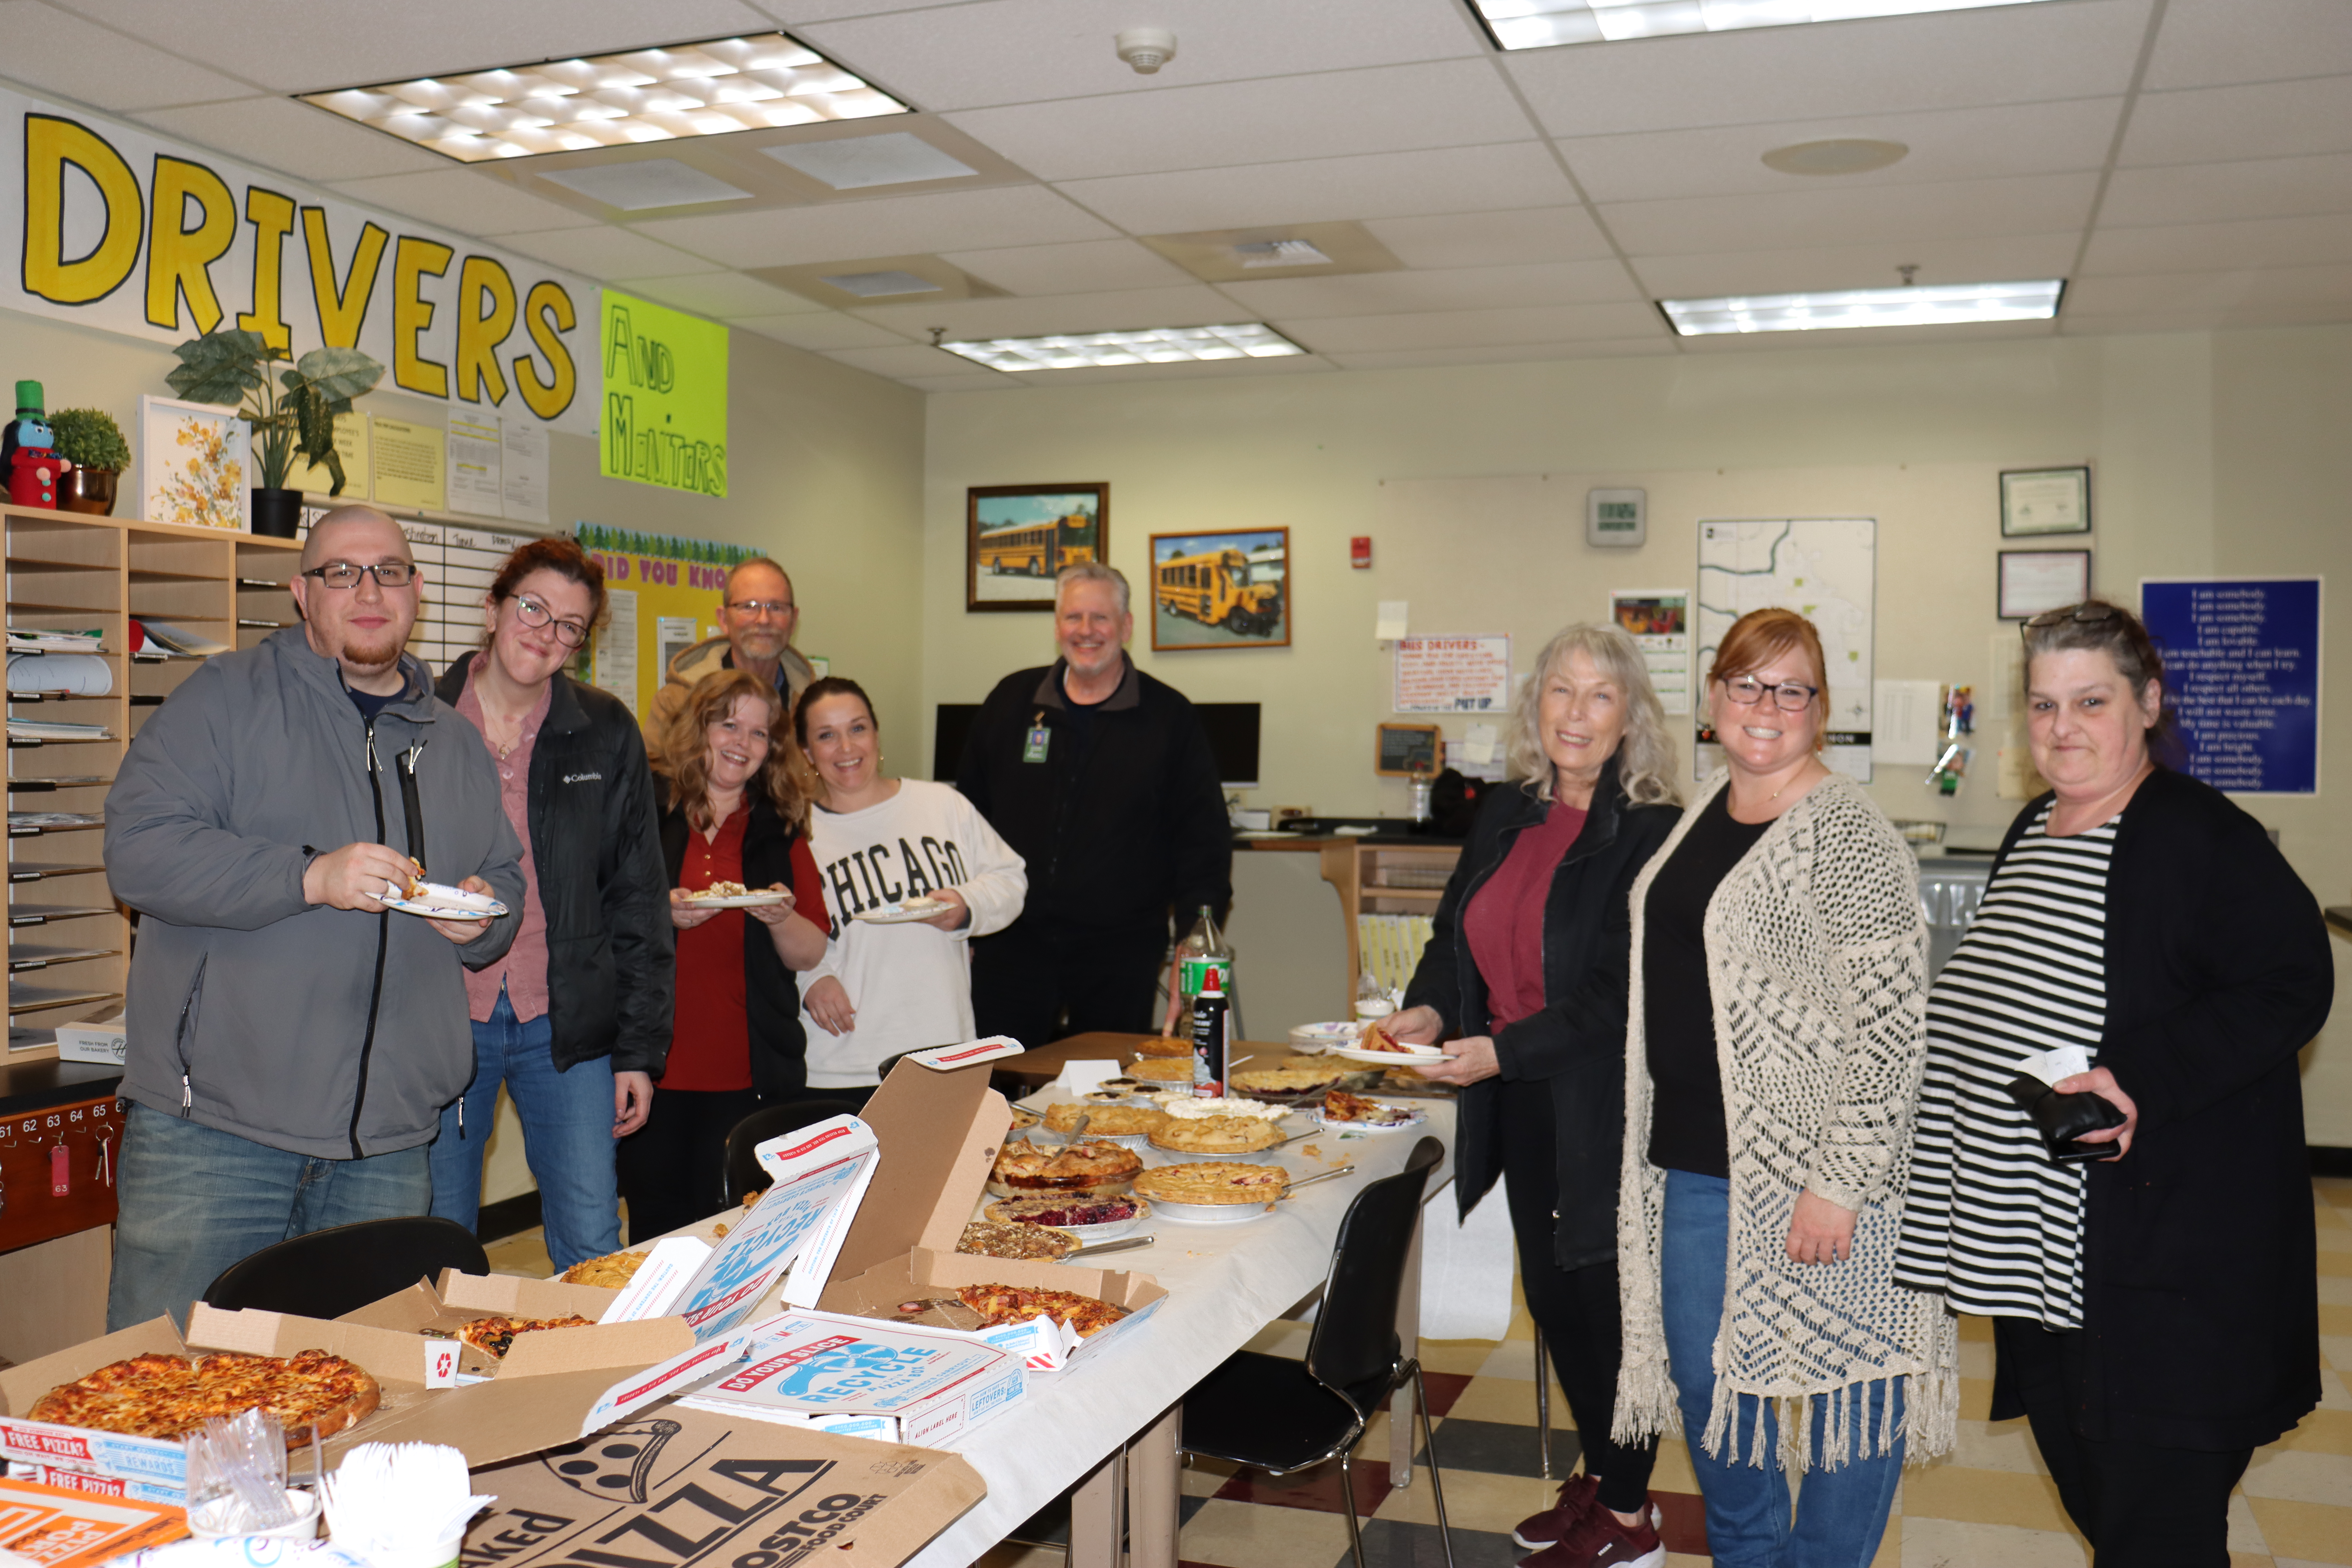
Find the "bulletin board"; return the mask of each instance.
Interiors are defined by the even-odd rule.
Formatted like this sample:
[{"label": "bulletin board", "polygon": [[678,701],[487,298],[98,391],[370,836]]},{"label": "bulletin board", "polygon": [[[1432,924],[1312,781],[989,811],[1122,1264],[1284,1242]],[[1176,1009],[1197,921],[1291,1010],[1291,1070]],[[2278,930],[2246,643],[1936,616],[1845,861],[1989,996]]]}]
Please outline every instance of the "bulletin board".
[{"label": "bulletin board", "polygon": [[609,604],[608,617],[593,640],[587,654],[591,683],[619,697],[639,719],[665,679],[669,658],[696,642],[723,634],[716,617],[730,569],[762,552],[754,547],[645,533],[583,521],[575,531],[577,541],[605,570]]}]

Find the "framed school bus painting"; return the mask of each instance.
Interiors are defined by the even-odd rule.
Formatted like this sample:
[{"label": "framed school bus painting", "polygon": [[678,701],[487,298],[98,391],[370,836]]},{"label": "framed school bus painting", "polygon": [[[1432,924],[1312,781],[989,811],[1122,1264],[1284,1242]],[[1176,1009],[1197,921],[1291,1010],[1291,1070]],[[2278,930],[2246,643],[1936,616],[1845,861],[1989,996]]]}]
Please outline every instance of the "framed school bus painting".
[{"label": "framed school bus painting", "polygon": [[973,487],[967,491],[967,612],[1053,610],[1055,577],[1066,566],[1108,559],[1108,485],[1103,482],[1053,485]]},{"label": "framed school bus painting", "polygon": [[1154,651],[1288,647],[1292,630],[1291,586],[1287,572],[1287,528],[1151,535],[1150,539],[1151,623],[1151,647]]}]

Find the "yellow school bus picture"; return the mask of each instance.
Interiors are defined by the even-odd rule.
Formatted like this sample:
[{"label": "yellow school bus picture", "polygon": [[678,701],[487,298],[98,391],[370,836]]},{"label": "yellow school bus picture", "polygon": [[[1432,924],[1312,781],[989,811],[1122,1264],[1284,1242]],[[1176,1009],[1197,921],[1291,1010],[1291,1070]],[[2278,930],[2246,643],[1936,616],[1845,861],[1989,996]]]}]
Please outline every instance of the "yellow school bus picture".
[{"label": "yellow school bus picture", "polygon": [[1154,535],[1151,542],[1151,597],[1154,648],[1287,646],[1289,638],[1286,529],[1191,535]]},{"label": "yellow school bus picture", "polygon": [[967,608],[978,610],[1051,610],[1055,576],[1071,566],[1108,561],[1108,484],[974,487],[968,490]]}]

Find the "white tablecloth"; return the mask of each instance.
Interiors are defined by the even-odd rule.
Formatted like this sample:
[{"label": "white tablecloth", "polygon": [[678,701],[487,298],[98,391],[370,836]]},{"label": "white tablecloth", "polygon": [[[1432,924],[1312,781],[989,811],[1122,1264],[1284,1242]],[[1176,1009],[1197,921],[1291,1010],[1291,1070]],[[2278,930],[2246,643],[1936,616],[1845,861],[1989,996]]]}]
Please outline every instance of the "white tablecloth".
[{"label": "white tablecloth", "polygon": [[[1429,1120],[1411,1131],[1346,1137],[1323,1132],[1273,1156],[1301,1177],[1353,1161],[1354,1174],[1302,1190],[1261,1220],[1224,1227],[1153,1220],[1148,1226],[1157,1245],[1105,1258],[1103,1267],[1151,1274],[1170,1295],[1151,1319],[1061,1373],[1033,1375],[1025,1400],[945,1446],[964,1455],[988,1481],[988,1497],[909,1562],[917,1568],[961,1568],[1087,1474],[1261,1330],[1300,1301],[1324,1281],[1340,1219],[1364,1183],[1399,1171],[1421,1135],[1434,1135],[1446,1144],[1447,1155],[1429,1184],[1433,1197],[1451,1183],[1454,1108],[1450,1101],[1423,1101]],[[1453,1199],[1449,1189],[1431,1210],[1432,1217],[1451,1222]],[[1302,1154],[1309,1146],[1321,1150],[1322,1159]]]}]

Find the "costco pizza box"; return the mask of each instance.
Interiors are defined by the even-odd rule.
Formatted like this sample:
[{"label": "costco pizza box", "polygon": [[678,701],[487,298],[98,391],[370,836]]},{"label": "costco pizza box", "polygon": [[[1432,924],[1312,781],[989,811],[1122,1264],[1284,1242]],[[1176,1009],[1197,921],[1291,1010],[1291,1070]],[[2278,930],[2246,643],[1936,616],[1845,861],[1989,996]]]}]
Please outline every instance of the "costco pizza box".
[{"label": "costco pizza box", "polygon": [[719,1414],[912,1444],[935,1446],[976,1426],[1026,1396],[1024,1360],[1001,1349],[925,1330],[888,1327],[833,1314],[794,1312],[764,1321],[748,1355],[733,1371],[681,1399],[680,1404]]},{"label": "costco pizza box", "polygon": [[[518,1378],[590,1367],[635,1368],[665,1359],[688,1345],[691,1337],[675,1317],[612,1323],[599,1321],[621,1295],[618,1290],[503,1275],[474,1275],[446,1268],[437,1282],[424,1281],[343,1315],[337,1322],[379,1329],[406,1337],[415,1346],[411,1358],[422,1357],[434,1348],[457,1352],[458,1379]],[[590,1326],[538,1331],[519,1336],[502,1359],[452,1338],[466,1323],[491,1315],[541,1319],[576,1315],[588,1318]]]},{"label": "costco pizza box", "polygon": [[107,1497],[77,1489],[12,1479],[0,1480],[0,1561],[40,1564],[44,1568],[92,1568],[120,1555],[168,1543],[189,1534],[184,1511],[176,1506]]},{"label": "costco pizza box", "polygon": [[[1150,1276],[1042,1262],[975,1258],[955,1253],[963,1227],[973,1215],[1011,1120],[1006,1100],[988,1087],[992,1063],[1022,1053],[1017,1043],[1000,1037],[902,1057],[860,1114],[877,1142],[879,1156],[868,1191],[824,1254],[814,1250],[784,1283],[784,1305],[866,1319],[890,1319],[904,1301],[953,1291],[959,1286],[994,1283],[1075,1292],[1127,1308],[1130,1316],[1084,1341],[1044,1318],[965,1336],[1020,1354],[1031,1371],[1053,1371],[1113,1340],[1135,1331],[1167,1294]],[[925,1325],[925,1332],[955,1333]]]},{"label": "costco pizza box", "polygon": [[967,1460],[944,1451],[859,1440],[670,1405],[588,1439],[475,1472],[476,1491],[499,1500],[470,1529],[459,1561],[504,1568],[577,1568],[577,1564],[743,1564],[754,1568],[805,1568],[823,1561],[869,1568],[897,1568],[986,1495],[986,1484]]}]

